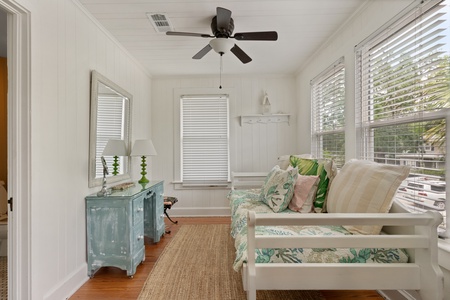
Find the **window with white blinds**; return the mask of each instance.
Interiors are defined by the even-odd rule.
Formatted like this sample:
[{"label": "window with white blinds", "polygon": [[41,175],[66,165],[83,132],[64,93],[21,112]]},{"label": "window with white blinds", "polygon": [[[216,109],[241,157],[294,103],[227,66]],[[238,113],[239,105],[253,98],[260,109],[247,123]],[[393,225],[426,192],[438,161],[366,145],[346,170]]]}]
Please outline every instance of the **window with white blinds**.
[{"label": "window with white blinds", "polygon": [[345,119],[344,115],[345,97],[345,71],[343,58],[341,58],[311,81],[312,133],[312,153],[317,157],[332,158],[339,167],[343,165],[345,161]]},{"label": "window with white blinds", "polygon": [[[397,193],[396,200],[400,201],[412,211],[437,210],[447,217],[450,205],[446,205],[446,162],[448,158],[446,136],[450,94],[449,7],[446,1],[428,1],[415,9],[357,48],[357,68],[356,115],[360,117],[357,125],[362,129],[361,150],[362,157],[381,163],[411,166],[410,176],[403,182]],[[445,231],[447,220],[440,227],[441,232]]]},{"label": "window with white blinds", "polygon": [[[103,177],[103,166],[100,158],[109,139],[124,139],[124,134],[127,129],[127,123],[125,119],[125,101],[129,100],[126,98],[114,96],[98,96],[97,119],[97,135],[96,158],[96,177]],[[119,173],[123,173],[124,161],[124,157],[119,157]],[[113,162],[113,156],[106,156],[105,159],[108,165],[111,166]]]},{"label": "window with white blinds", "polygon": [[180,111],[181,123],[181,179],[184,186],[195,185],[206,185],[211,186],[228,184],[229,176],[229,100],[227,95],[183,95],[181,99]]}]

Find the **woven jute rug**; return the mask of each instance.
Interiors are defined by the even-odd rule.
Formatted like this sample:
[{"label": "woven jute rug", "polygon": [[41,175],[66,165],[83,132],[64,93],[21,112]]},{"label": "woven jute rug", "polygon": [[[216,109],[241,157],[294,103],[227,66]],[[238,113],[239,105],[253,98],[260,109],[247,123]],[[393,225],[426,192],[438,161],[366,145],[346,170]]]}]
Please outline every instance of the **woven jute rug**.
[{"label": "woven jute rug", "polygon": [[[182,225],[177,234],[165,249],[147,279],[138,299],[143,300],[186,300],[246,300],[246,293],[243,289],[241,273],[235,272],[232,268],[235,255],[235,251],[230,233],[230,225],[216,224],[214,225]],[[320,300],[324,299],[319,291],[257,291],[257,300]]]}]

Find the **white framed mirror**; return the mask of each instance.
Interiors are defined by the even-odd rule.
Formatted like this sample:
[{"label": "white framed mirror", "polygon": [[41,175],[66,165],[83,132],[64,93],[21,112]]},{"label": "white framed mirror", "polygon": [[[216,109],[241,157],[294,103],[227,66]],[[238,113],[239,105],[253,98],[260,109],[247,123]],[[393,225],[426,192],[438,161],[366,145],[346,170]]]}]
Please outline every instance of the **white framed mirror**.
[{"label": "white framed mirror", "polygon": [[[107,78],[96,71],[91,71],[91,78],[90,136],[89,155],[89,174],[88,179],[90,187],[102,186],[103,168],[101,158],[104,148],[110,139],[120,140],[124,140],[129,153],[131,145],[131,115],[132,95],[128,92]],[[111,172],[106,176],[107,183],[111,183],[120,181],[130,179],[130,160],[129,156],[119,156],[118,174],[114,176]],[[114,158],[111,156],[105,156],[105,159],[111,171]]]}]

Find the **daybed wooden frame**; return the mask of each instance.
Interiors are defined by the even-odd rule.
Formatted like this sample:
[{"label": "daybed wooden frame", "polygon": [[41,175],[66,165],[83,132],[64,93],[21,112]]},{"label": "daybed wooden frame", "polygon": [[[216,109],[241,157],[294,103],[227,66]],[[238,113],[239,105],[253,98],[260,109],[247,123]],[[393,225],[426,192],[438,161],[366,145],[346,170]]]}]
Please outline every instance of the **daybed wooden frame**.
[{"label": "daybed wooden frame", "polygon": [[[437,212],[409,213],[400,205],[395,203],[388,214],[343,214],[339,213],[313,214],[257,214],[249,212],[247,221],[248,259],[242,270],[243,284],[246,291],[248,300],[256,300],[256,290],[416,290],[424,300],[443,299],[443,275],[438,265],[438,244],[437,227],[442,221],[442,216]],[[255,263],[255,251],[259,248],[405,248],[410,256],[411,263],[393,263],[389,264],[377,263],[368,264],[316,263],[295,264],[291,263]],[[255,236],[255,226],[310,225],[383,225],[383,232],[388,234],[375,235],[323,236],[294,237],[290,236]],[[232,188],[255,185],[261,185],[265,173],[232,173]]]}]

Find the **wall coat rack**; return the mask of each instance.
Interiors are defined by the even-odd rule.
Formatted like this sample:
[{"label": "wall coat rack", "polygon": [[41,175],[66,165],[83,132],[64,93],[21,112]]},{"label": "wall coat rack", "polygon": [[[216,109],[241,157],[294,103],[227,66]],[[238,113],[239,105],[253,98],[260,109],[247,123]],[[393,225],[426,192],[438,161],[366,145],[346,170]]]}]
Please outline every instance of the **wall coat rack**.
[{"label": "wall coat rack", "polygon": [[288,123],[288,125],[290,125],[289,123],[290,119],[290,115],[288,114],[277,114],[265,115],[259,114],[261,115],[246,115],[240,116],[240,125],[247,124],[258,124],[279,123]]}]

